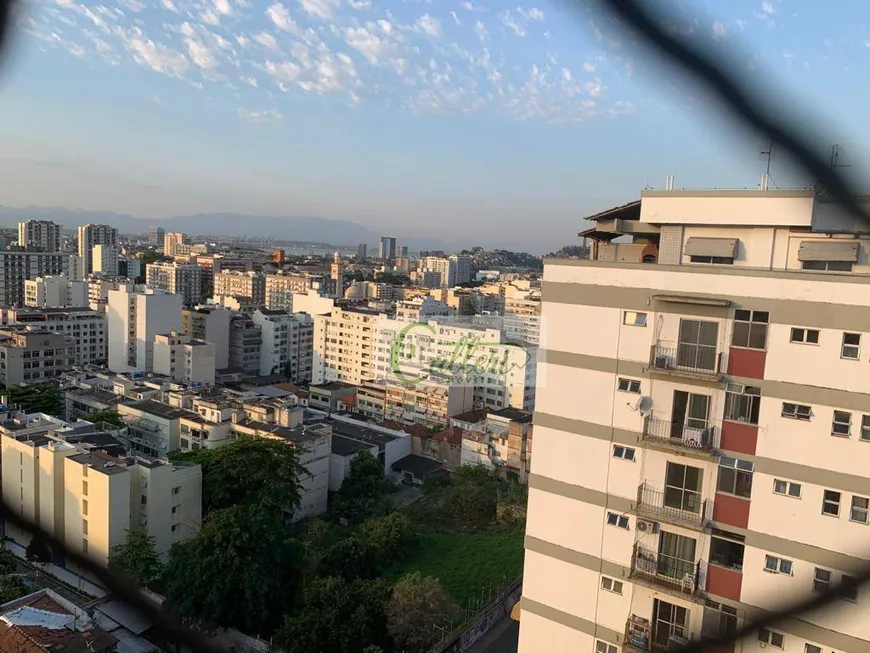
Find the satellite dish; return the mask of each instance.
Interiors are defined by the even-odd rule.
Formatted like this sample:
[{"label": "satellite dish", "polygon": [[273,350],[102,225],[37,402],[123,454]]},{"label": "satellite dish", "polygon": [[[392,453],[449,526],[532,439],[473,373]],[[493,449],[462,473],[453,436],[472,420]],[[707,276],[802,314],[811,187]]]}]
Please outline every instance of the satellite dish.
[{"label": "satellite dish", "polygon": [[646,417],[651,413],[652,409],[653,402],[652,397],[648,396],[642,396],[638,402],[638,409],[642,416]]}]

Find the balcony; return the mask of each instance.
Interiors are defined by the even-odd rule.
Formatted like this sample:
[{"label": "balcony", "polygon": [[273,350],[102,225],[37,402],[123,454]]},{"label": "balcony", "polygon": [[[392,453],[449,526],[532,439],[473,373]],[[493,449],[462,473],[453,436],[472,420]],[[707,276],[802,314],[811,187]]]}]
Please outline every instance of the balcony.
[{"label": "balcony", "polygon": [[645,420],[642,439],[649,442],[678,448],[684,450],[690,450],[708,453],[714,453],[718,447],[719,428],[708,423],[705,428],[696,428],[684,422],[673,422],[650,416]]},{"label": "balcony", "polygon": [[658,344],[651,346],[650,371],[665,374],[697,379],[721,381],[723,377],[722,370],[722,354],[717,352],[711,347],[680,343],[677,347],[669,347]]},{"label": "balcony", "polygon": [[623,647],[626,650],[636,651],[644,653],[648,653],[652,650],[651,629],[651,624],[649,619],[642,618],[632,614],[626,622],[625,637]]},{"label": "balcony", "polygon": [[630,577],[661,587],[685,596],[698,596],[704,586],[701,561],[693,562],[658,553],[636,542],[634,547],[630,572]]},{"label": "balcony", "polygon": [[713,500],[701,500],[698,494],[678,488],[667,488],[663,491],[658,490],[644,483],[638,487],[638,494],[636,511],[638,515],[686,527],[697,529],[704,529],[709,523],[713,514]]}]

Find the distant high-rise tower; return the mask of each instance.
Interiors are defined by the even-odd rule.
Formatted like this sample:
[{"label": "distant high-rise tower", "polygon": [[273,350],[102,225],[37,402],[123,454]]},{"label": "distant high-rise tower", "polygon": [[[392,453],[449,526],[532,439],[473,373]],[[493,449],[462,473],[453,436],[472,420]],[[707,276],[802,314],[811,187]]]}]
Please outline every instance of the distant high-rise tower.
[{"label": "distant high-rise tower", "polygon": [[39,250],[45,252],[57,252],[61,251],[61,240],[62,230],[61,225],[50,221],[40,220],[26,220],[18,223],[18,239],[19,245],[30,250]]},{"label": "distant high-rise tower", "polygon": [[335,250],[333,257],[333,262],[331,266],[331,277],[335,285],[335,297],[343,297],[344,291],[344,269],[339,252]]},{"label": "distant high-rise tower", "polygon": [[396,257],[396,239],[392,237],[381,237],[379,249],[379,257],[382,261],[392,263]]},{"label": "distant high-rise tower", "polygon": [[88,224],[78,227],[78,251],[82,261],[82,271],[85,276],[93,272],[93,261],[92,250],[95,245],[104,245],[113,247],[117,247],[118,243],[118,234],[117,229],[108,225],[102,225]]},{"label": "distant high-rise tower", "polygon": [[188,239],[186,235],[182,233],[173,232],[169,232],[164,234],[163,249],[164,256],[175,256],[181,246],[187,243]]},{"label": "distant high-rise tower", "polygon": [[165,229],[161,227],[157,226],[153,226],[149,228],[148,235],[148,241],[149,245],[153,245],[159,247],[163,245],[165,233]]},{"label": "distant high-rise tower", "polygon": [[367,246],[365,243],[361,243],[358,245],[356,259],[359,261],[364,261],[367,257]]}]

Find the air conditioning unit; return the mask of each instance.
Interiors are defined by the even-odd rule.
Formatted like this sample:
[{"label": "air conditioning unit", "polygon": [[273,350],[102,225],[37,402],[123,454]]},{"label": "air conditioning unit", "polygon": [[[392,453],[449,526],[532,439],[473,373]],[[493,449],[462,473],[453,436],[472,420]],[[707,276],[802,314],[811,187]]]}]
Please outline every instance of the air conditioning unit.
[{"label": "air conditioning unit", "polygon": [[636,530],[642,533],[658,534],[660,527],[658,522],[642,520],[637,520],[636,525]]},{"label": "air conditioning unit", "polygon": [[726,386],[726,392],[737,394],[744,394],[745,387],[743,384],[729,383]]}]

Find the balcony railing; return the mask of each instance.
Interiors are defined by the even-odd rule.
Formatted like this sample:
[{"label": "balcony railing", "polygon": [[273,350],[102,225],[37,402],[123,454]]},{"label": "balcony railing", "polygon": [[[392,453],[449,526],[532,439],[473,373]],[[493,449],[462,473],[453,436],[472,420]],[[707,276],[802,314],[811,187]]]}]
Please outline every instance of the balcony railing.
[{"label": "balcony railing", "polygon": [[649,619],[642,618],[632,614],[627,621],[625,632],[624,649],[648,653],[652,650],[651,631],[651,623]]},{"label": "balcony railing", "polygon": [[704,426],[691,425],[691,422],[673,422],[650,416],[645,420],[643,432],[643,439],[651,442],[668,445],[680,448],[709,452],[715,451],[718,447],[719,428],[708,423]]},{"label": "balcony railing", "polygon": [[634,547],[630,572],[631,577],[642,580],[684,595],[697,596],[703,587],[702,563],[685,560],[672,556],[658,553],[641,545],[637,542]]},{"label": "balcony railing", "polygon": [[650,366],[657,371],[687,375],[720,378],[722,366],[722,354],[717,352],[715,348],[691,344],[679,343],[677,347],[668,347],[657,344],[652,346]]},{"label": "balcony railing", "polygon": [[713,500],[700,499],[700,493],[680,488],[672,488],[666,487],[663,491],[643,483],[638,488],[638,495],[636,512],[651,518],[694,528],[702,528],[708,524],[712,518],[713,510]]}]

